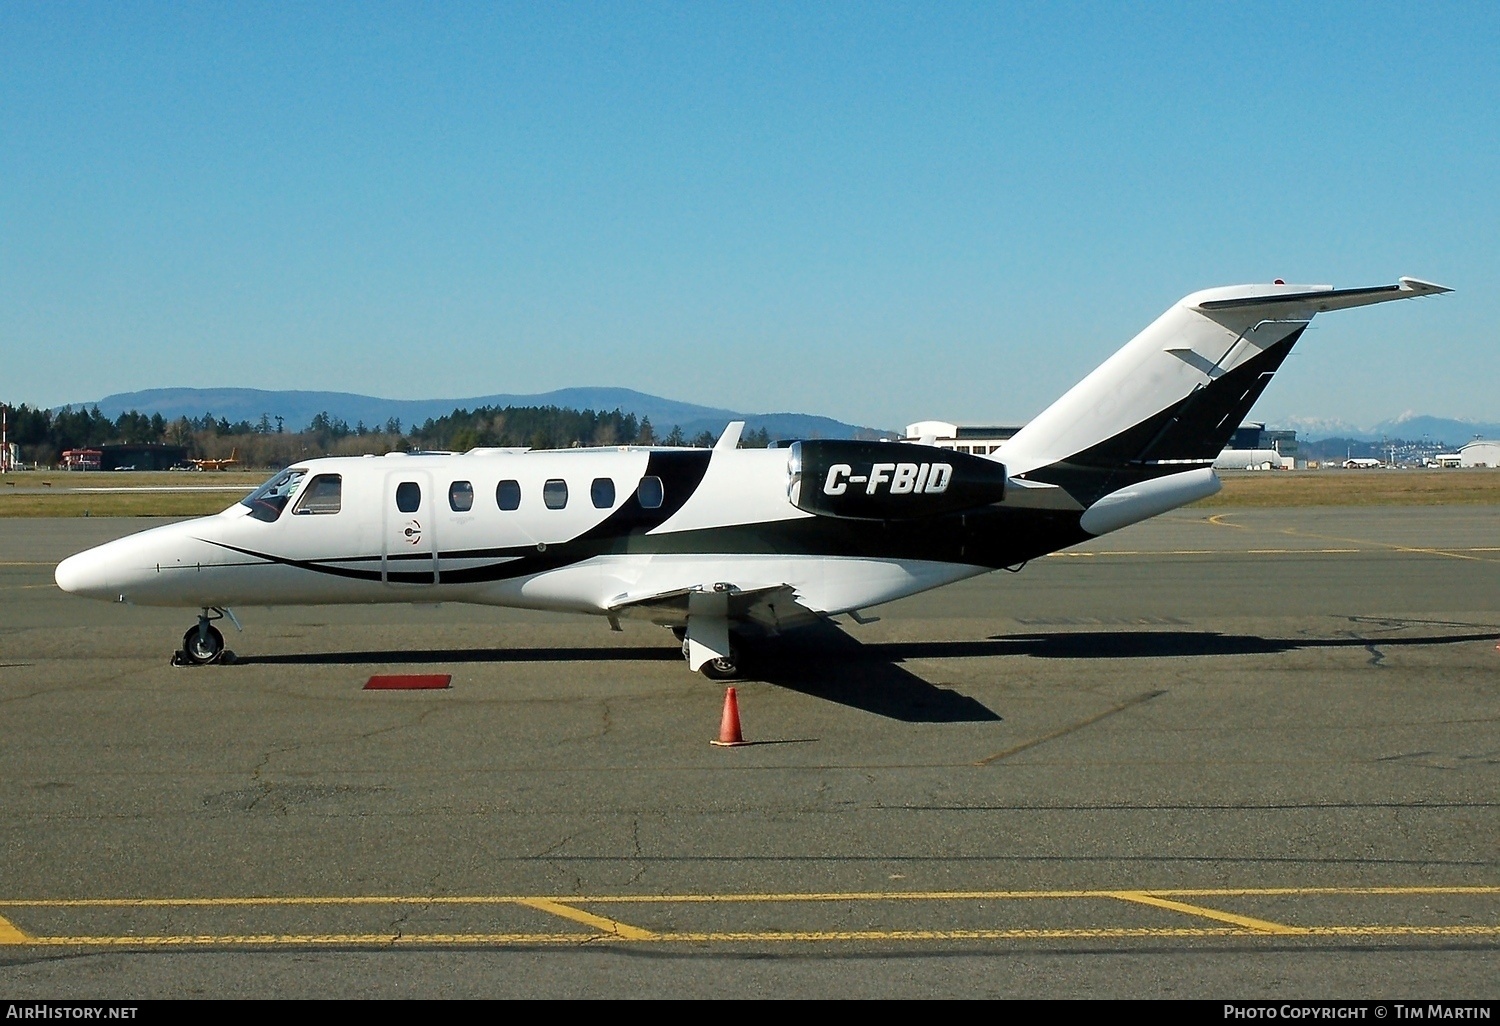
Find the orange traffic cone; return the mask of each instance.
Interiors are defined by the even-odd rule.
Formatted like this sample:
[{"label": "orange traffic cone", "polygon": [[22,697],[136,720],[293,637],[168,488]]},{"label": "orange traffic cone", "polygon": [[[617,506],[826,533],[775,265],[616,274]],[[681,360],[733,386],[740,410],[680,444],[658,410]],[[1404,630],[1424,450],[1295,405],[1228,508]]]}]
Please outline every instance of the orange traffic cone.
[{"label": "orange traffic cone", "polygon": [[742,736],[737,704],[736,691],[734,687],[727,687],[718,740],[711,741],[712,745],[727,747],[742,746],[748,744]]}]

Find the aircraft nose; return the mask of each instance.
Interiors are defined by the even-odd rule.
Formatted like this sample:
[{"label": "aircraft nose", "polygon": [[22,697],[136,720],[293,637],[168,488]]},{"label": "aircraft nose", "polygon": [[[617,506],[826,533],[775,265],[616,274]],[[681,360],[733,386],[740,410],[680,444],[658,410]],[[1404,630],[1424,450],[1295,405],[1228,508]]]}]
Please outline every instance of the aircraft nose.
[{"label": "aircraft nose", "polygon": [[95,551],[88,551],[65,558],[56,568],[54,576],[56,583],[60,589],[71,594],[96,598],[113,598],[107,571],[108,561],[100,558]]}]

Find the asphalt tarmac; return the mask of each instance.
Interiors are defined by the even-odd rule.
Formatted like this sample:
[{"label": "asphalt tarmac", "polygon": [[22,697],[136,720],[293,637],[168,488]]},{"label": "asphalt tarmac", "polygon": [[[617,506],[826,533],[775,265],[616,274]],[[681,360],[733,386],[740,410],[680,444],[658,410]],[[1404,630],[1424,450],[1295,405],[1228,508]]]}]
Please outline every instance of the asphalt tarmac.
[{"label": "asphalt tarmac", "polygon": [[[218,997],[1054,997],[1495,1000],[1500,984],[1500,507],[1180,511],[1062,554],[870,611],[880,621],[816,630],[769,645],[736,688],[746,747],[716,748],[725,688],[686,671],[670,633],[648,625],[460,606],[237,609],[246,632],[225,631],[236,663],[197,669],[167,665],[193,614],[90,602],[59,593],[50,574],[63,555],[149,525],[150,520],[0,520],[0,999]],[[451,674],[448,690],[367,691],[366,679],[381,673]]]}]

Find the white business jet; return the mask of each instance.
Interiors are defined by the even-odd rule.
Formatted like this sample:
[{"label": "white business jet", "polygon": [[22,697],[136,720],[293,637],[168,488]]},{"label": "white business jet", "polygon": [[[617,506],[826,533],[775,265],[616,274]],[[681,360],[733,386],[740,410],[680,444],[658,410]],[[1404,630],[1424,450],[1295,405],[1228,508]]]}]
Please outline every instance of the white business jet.
[{"label": "white business jet", "polygon": [[293,465],[220,514],[152,529],[69,557],[55,571],[57,586],[73,594],[121,602],[199,609],[175,661],[208,665],[224,658],[224,637],[212,623],[242,606],[353,603],[464,602],[595,614],[617,629],[623,617],[643,618],[675,630],[689,666],[719,680],[738,676],[743,644],[836,614],[857,611],[1000,568],[1009,568],[1211,495],[1221,487],[1211,465],[1316,313],[1451,291],[1414,278],[1395,285],[1353,289],[1275,284],[1222,287],[1194,293],[1181,300],[996,451],[984,457],[920,444],[808,439],[768,449],[738,449],[741,424],[731,423],[712,450],[632,446],[548,451],[481,449],[460,453],[310,459]]}]

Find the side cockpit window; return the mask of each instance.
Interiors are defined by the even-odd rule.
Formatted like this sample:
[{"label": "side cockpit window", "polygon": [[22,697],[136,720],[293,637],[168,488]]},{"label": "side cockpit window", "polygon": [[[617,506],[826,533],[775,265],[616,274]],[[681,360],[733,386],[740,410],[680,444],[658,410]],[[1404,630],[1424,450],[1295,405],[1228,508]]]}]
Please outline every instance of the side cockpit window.
[{"label": "side cockpit window", "polygon": [[341,474],[323,474],[313,477],[297,502],[293,510],[293,515],[316,515],[337,514],[341,507]]},{"label": "side cockpit window", "polygon": [[241,504],[249,507],[251,516],[264,522],[275,522],[307,473],[306,469],[288,469],[275,476],[241,500]]}]

